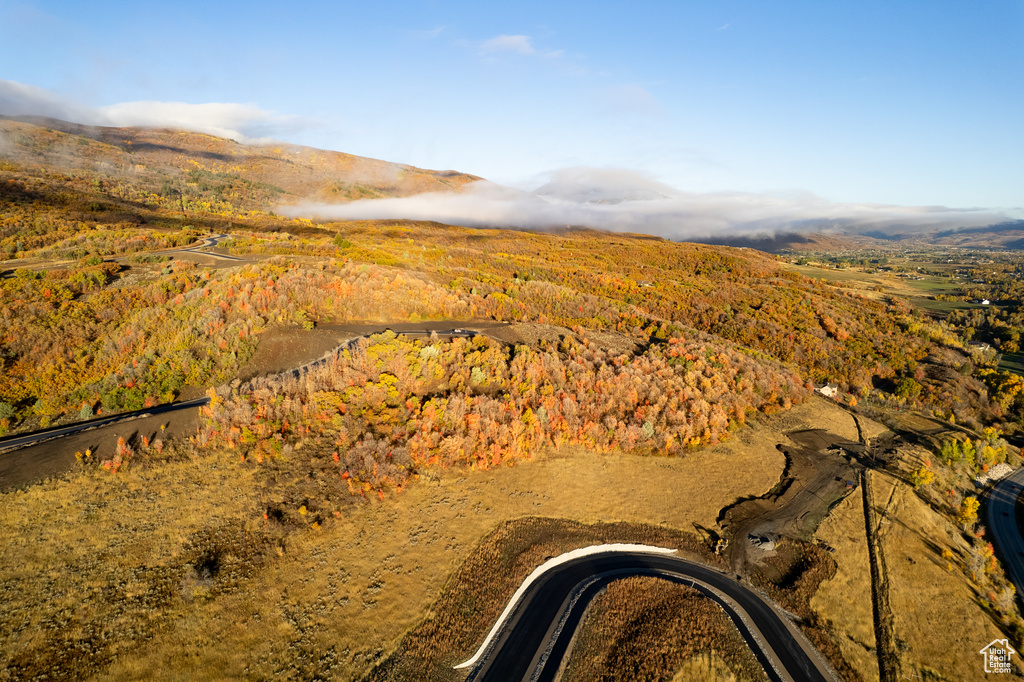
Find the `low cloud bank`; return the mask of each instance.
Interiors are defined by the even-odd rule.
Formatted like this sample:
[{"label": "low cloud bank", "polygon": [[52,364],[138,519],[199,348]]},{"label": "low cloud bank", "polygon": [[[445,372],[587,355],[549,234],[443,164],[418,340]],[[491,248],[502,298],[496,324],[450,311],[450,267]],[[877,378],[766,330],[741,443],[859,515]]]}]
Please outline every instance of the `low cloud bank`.
[{"label": "low cloud bank", "polygon": [[899,233],[981,227],[1005,221],[1009,216],[988,210],[833,203],[805,192],[774,195],[734,192],[700,194],[682,192],[637,173],[620,170],[576,168],[553,172],[550,182],[531,192],[521,191],[483,181],[474,183],[461,193],[432,193],[403,198],[364,200],[343,204],[307,203],[283,207],[279,211],[290,216],[345,220],[388,219],[428,220],[474,227],[506,227],[542,229],[576,226],[613,231],[653,234],[672,239],[711,239],[775,234],[779,232],[876,232]]},{"label": "low cloud bank", "polygon": [[45,89],[12,81],[0,79],[0,114],[11,116],[39,116],[59,119],[87,125],[106,126],[133,126],[184,129],[232,139],[247,144],[259,144],[283,135],[311,127],[312,121],[298,117],[281,115],[266,111],[252,104],[226,103],[212,103],[192,104],[180,102],[140,101],[122,103],[101,107],[83,105]]}]

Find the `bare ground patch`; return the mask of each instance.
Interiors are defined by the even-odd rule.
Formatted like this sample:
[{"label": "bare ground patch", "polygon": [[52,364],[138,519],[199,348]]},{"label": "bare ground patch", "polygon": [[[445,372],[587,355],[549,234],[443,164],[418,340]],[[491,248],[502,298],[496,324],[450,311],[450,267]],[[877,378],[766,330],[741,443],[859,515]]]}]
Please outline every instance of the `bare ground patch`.
[{"label": "bare ground patch", "polygon": [[300,366],[317,359],[337,347],[345,340],[354,336],[330,327],[317,327],[308,331],[299,327],[272,327],[260,333],[257,337],[259,343],[253,357],[238,371],[238,378],[245,381],[257,376],[281,372]]}]

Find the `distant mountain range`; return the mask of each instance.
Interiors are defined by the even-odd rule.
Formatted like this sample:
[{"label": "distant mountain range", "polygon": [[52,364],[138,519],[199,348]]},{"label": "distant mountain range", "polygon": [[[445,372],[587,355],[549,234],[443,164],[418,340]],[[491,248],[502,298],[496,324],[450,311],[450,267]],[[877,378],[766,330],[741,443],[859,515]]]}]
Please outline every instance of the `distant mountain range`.
[{"label": "distant mountain range", "polygon": [[[682,193],[638,174],[608,169],[567,169],[554,173],[550,182],[531,192],[479,182],[470,193],[463,191],[483,178],[456,170],[427,170],[404,164],[284,143],[253,145],[190,131],[133,127],[114,128],[83,125],[50,118],[0,115],[0,170],[35,172],[33,189],[0,188],[0,203],[8,195],[23,203],[28,193],[73,216],[72,205],[109,221],[149,222],[154,205],[163,213],[178,206],[182,215],[226,215],[237,211],[288,212],[288,206],[319,206],[326,220],[411,218],[472,225],[556,229],[567,225],[656,234],[674,239],[747,247],[770,252],[834,252],[931,246],[1024,249],[1024,220],[1013,220],[958,229],[930,229],[909,223],[903,228],[897,215],[884,231],[839,215],[807,218],[817,207],[802,212],[796,199],[776,210],[787,219],[767,217],[768,226],[758,230],[758,195],[698,195]],[[365,199],[402,199],[396,202],[362,202],[359,217],[347,209],[332,214],[329,208]],[[721,219],[725,229],[678,230],[674,227]],[[372,206],[390,206],[388,215],[375,215]],[[427,204],[407,198],[426,194]],[[740,216],[729,226],[728,211]],[[158,196],[156,205],[145,196]],[[838,211],[825,205],[823,213]],[[454,205],[446,214],[439,209]]]},{"label": "distant mountain range", "polygon": [[705,243],[751,248],[773,253],[796,252],[852,252],[873,249],[909,249],[929,247],[938,247],[972,249],[986,249],[991,248],[1017,250],[1024,250],[1024,220],[1002,222],[990,226],[938,231],[894,231],[890,233],[868,232],[863,234],[838,231],[816,232],[802,232],[790,231],[761,236],[744,236],[694,240]]}]

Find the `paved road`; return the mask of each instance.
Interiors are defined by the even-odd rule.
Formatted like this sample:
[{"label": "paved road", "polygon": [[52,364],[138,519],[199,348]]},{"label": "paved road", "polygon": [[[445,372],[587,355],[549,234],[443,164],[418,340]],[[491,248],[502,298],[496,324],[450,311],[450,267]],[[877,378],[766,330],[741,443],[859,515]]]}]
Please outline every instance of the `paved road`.
[{"label": "paved road", "polygon": [[631,575],[655,575],[693,586],[722,605],[772,680],[801,681],[823,681],[834,679],[817,654],[791,624],[763,598],[717,570],[676,557],[663,555],[617,553],[595,555],[570,561],[548,572],[528,589],[503,631],[468,677],[466,682],[518,682],[526,680],[553,680],[588,601],[609,581]]},{"label": "paved road", "polygon": [[1024,542],[1016,522],[1015,509],[1017,498],[1024,486],[1024,468],[1019,468],[1011,474],[994,485],[988,495],[987,515],[988,527],[993,536],[996,546],[1003,557],[1003,564],[1011,580],[1017,589],[1018,597],[1024,597]]},{"label": "paved road", "polygon": [[58,438],[91,429],[107,426],[133,418],[147,416],[153,416],[170,412],[204,405],[209,402],[208,396],[191,400],[169,403],[140,410],[125,412],[107,416],[102,416],[61,426],[39,430],[29,433],[4,438],[0,438],[0,451],[15,449]]},{"label": "paved road", "polygon": [[[106,426],[137,417],[161,414],[208,404],[209,397],[202,397],[187,401],[169,403],[140,410],[109,415],[0,439],[0,452],[12,450],[92,429]],[[407,335],[429,335],[433,333],[440,337],[471,337],[481,333],[470,329],[424,329],[405,329],[395,332]],[[311,369],[328,361],[332,354],[328,355],[302,366],[280,373],[300,377]],[[389,329],[379,328],[364,334],[366,338]],[[352,343],[363,337],[357,337],[344,343]],[[406,327],[411,325],[395,325],[401,327]],[[266,377],[258,377],[255,381]]]},{"label": "paved road", "polygon": [[226,234],[218,234],[206,237],[198,244],[186,247],[164,251],[156,252],[159,255],[172,255],[176,253],[190,252],[208,256],[219,259],[244,262],[246,259],[235,256],[217,253],[210,251],[201,251],[203,249],[216,247],[222,240],[229,239],[233,236]]}]

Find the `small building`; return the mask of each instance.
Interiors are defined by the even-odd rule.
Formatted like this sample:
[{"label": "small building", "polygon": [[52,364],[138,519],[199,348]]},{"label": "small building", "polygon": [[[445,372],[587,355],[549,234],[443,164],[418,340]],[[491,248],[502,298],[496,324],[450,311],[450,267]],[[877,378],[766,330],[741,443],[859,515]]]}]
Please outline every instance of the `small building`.
[{"label": "small building", "polygon": [[839,394],[839,386],[833,383],[830,383],[815,387],[815,391],[827,397],[833,398]]}]

